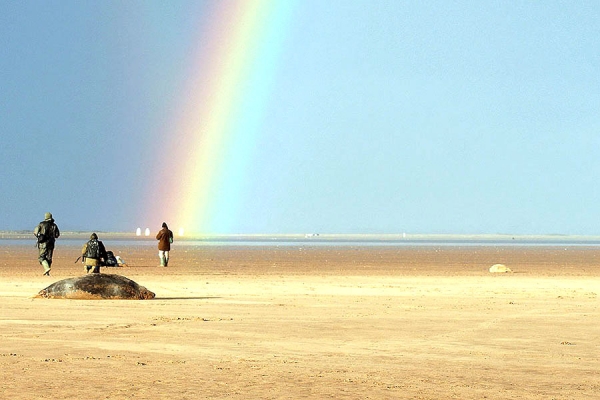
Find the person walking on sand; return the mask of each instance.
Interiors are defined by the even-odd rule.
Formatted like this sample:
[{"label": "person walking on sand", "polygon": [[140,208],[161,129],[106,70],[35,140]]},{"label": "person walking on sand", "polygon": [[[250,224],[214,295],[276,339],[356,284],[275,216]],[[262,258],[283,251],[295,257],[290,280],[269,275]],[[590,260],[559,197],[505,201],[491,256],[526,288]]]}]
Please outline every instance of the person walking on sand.
[{"label": "person walking on sand", "polygon": [[60,236],[60,232],[50,212],[46,212],[44,221],[40,222],[34,230],[33,232],[37,239],[37,245],[39,252],[38,262],[44,267],[44,275],[50,276],[53,253],[55,246],[55,240]]},{"label": "person walking on sand", "polygon": [[105,247],[102,242],[98,240],[98,237],[96,233],[92,233],[88,242],[83,245],[82,252],[82,263],[84,263],[86,273],[100,273],[100,268],[107,259],[107,253]]},{"label": "person walking on sand", "polygon": [[162,228],[155,237],[159,241],[158,244],[160,266],[164,267],[168,266],[170,247],[171,243],[173,243],[173,231],[169,230],[167,225],[164,221],[162,224]]}]

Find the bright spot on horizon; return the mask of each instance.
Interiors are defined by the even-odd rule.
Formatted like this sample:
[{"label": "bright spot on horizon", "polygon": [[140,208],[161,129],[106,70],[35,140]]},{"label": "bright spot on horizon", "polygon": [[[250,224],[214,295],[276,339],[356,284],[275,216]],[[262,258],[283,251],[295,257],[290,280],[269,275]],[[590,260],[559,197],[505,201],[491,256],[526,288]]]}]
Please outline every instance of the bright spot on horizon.
[{"label": "bright spot on horizon", "polygon": [[149,236],[150,234],[150,230],[151,229],[147,228],[145,230],[145,236]]},{"label": "bright spot on horizon", "polygon": [[138,227],[136,230],[136,236],[141,236],[141,228]]},{"label": "bright spot on horizon", "polygon": [[178,233],[179,236],[184,236],[184,228],[182,227],[180,227]]}]

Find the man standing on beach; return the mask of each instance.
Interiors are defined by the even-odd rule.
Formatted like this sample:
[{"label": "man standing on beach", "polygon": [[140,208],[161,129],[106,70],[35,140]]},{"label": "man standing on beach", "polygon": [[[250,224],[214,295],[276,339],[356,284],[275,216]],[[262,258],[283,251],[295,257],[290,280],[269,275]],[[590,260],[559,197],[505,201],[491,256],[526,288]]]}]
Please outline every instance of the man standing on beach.
[{"label": "man standing on beach", "polygon": [[53,252],[55,245],[55,240],[61,235],[58,227],[55,223],[51,213],[46,211],[44,221],[40,222],[34,230],[34,234],[37,238],[37,245],[39,252],[38,262],[44,267],[44,275],[50,276]]},{"label": "man standing on beach", "polygon": [[158,244],[160,266],[165,267],[169,266],[168,265],[170,248],[170,244],[173,243],[173,234],[171,230],[169,230],[167,225],[164,221],[162,224],[162,228],[155,237],[159,241]]}]

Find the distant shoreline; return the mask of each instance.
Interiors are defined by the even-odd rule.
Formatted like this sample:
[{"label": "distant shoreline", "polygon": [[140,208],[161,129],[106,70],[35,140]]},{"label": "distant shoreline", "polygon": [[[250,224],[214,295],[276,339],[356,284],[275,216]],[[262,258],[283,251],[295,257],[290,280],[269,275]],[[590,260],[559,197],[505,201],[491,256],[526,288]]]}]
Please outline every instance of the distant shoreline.
[{"label": "distant shoreline", "polygon": [[[600,242],[600,236],[582,235],[564,235],[560,234],[540,235],[482,234],[412,234],[408,233],[392,234],[316,234],[188,234],[184,236],[175,236],[177,241],[235,242],[382,242],[398,243],[403,242],[487,242],[494,243],[527,242],[570,243]],[[142,241],[155,240],[154,234],[137,236],[134,232],[108,232],[96,231],[103,240],[137,240]],[[32,232],[24,231],[0,231],[0,240],[34,240]],[[60,233],[62,239],[70,239],[81,240],[89,238],[91,231],[65,231]]]}]

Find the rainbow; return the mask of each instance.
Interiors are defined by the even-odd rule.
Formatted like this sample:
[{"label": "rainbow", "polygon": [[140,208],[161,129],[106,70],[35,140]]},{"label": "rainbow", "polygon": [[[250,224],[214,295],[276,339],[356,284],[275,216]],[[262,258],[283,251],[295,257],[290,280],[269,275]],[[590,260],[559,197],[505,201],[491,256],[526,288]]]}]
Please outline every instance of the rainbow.
[{"label": "rainbow", "polygon": [[166,134],[172,144],[165,152],[166,165],[156,169],[148,197],[150,206],[145,219],[157,227],[165,220],[173,231],[204,234],[230,232],[240,211],[240,194],[249,177],[245,176],[259,140],[264,108],[268,100],[277,66],[294,7],[294,2],[286,0],[207,1],[206,20],[199,25],[197,48],[195,52],[194,64],[170,125]]}]

